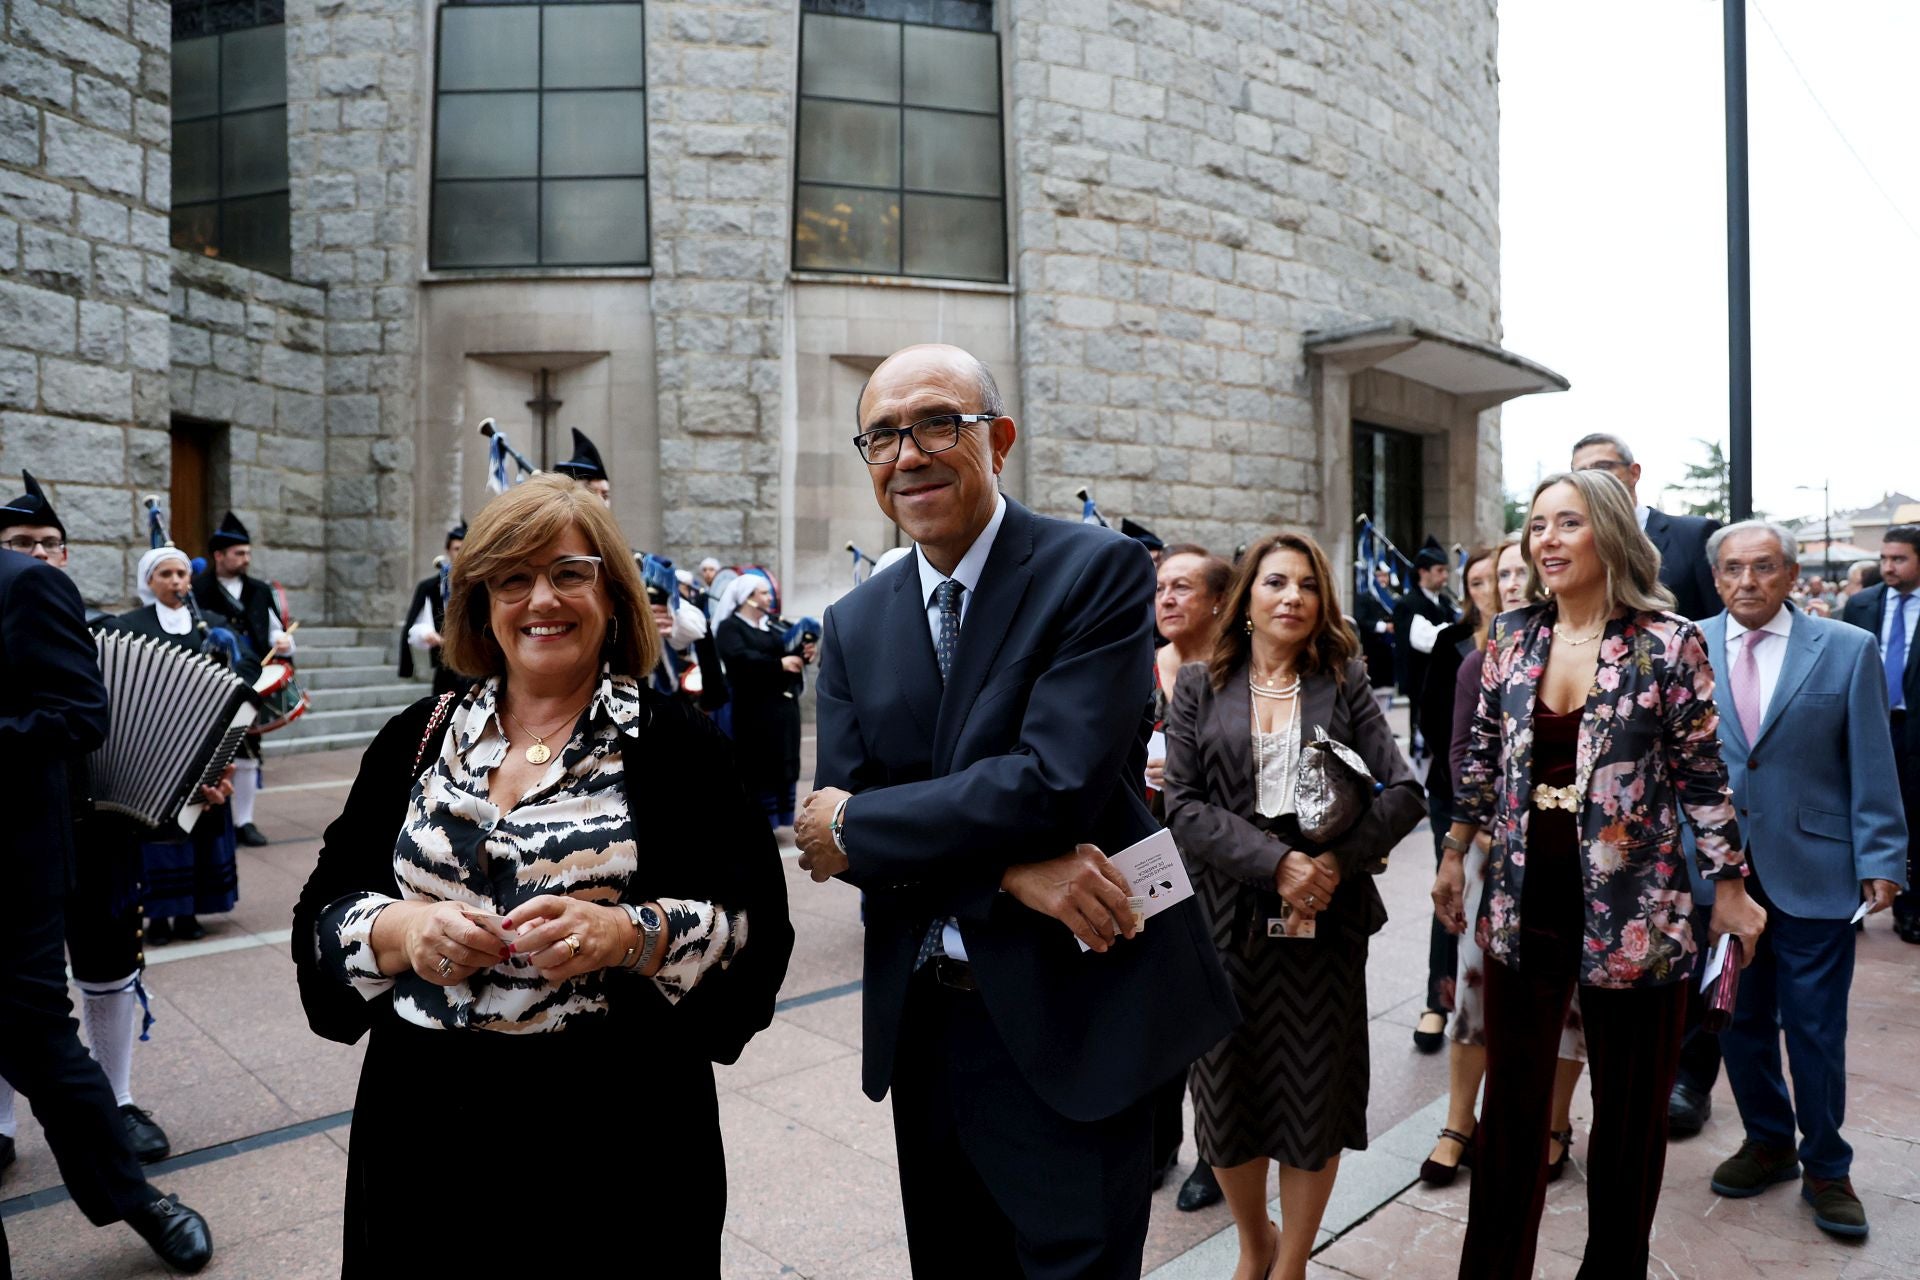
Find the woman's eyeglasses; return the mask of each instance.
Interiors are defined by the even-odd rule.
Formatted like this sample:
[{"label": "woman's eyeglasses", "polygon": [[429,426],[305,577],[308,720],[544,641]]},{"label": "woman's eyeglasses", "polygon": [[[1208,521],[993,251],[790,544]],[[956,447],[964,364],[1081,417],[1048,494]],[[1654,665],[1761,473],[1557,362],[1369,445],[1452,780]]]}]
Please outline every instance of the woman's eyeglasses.
[{"label": "woman's eyeglasses", "polygon": [[524,601],[532,594],[538,578],[544,575],[553,591],[559,596],[576,597],[591,593],[598,581],[603,558],[596,556],[568,556],[560,558],[543,567],[523,566],[504,572],[486,581],[489,594],[501,603],[512,604]]}]

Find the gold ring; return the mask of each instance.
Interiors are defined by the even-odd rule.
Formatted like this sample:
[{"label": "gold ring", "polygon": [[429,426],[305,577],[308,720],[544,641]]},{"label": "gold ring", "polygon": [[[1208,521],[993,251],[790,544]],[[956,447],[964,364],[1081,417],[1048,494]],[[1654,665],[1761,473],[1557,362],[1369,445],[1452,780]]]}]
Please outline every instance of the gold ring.
[{"label": "gold ring", "polygon": [[577,958],[582,948],[581,940],[577,934],[569,934],[563,940],[570,950],[570,959]]},{"label": "gold ring", "polygon": [[439,975],[444,978],[450,975],[452,964],[451,960],[445,955],[440,955],[436,965],[436,970]]}]

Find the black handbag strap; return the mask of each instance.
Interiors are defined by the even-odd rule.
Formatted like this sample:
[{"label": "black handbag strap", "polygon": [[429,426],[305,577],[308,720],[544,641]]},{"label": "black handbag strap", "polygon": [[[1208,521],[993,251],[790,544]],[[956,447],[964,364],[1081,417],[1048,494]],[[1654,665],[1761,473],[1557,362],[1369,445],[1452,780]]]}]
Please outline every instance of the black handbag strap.
[{"label": "black handbag strap", "polygon": [[444,728],[450,709],[457,697],[452,691],[440,695],[431,713],[413,761],[411,775],[417,780],[421,774],[431,745],[437,740]]}]

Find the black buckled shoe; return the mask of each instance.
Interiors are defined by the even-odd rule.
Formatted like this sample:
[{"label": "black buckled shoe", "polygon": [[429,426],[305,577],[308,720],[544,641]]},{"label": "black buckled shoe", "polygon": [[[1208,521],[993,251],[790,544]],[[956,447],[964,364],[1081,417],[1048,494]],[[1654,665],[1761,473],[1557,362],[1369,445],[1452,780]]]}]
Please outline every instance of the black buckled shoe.
[{"label": "black buckled shoe", "polygon": [[1223,1195],[1212,1167],[1204,1161],[1198,1161],[1192,1171],[1183,1183],[1176,1198],[1176,1207],[1183,1212],[1196,1212],[1221,1202]]},{"label": "black buckled shoe", "polygon": [[1668,1106],[1669,1136],[1673,1138],[1689,1137],[1700,1133],[1711,1116],[1711,1097],[1678,1081],[1671,1092]]},{"label": "black buckled shoe", "polygon": [[255,824],[250,822],[236,828],[236,839],[239,844],[254,847],[267,846],[271,842],[258,828]]},{"label": "black buckled shoe", "polygon": [[126,1130],[129,1146],[140,1163],[149,1164],[165,1159],[170,1153],[170,1141],[167,1135],[153,1120],[149,1113],[132,1104],[126,1104],[119,1108]]},{"label": "black buckled shoe", "polygon": [[181,1203],[177,1195],[165,1195],[127,1217],[126,1221],[167,1265],[179,1271],[191,1274],[204,1268],[212,1256],[212,1243],[208,1225],[202,1215]]},{"label": "black buckled shoe", "polygon": [[[1425,1010],[1411,1035],[1417,1052],[1428,1054],[1439,1052],[1446,1045],[1446,1014],[1435,1010]],[[1439,1026],[1430,1030],[1424,1026],[1428,1019],[1436,1019]]]}]

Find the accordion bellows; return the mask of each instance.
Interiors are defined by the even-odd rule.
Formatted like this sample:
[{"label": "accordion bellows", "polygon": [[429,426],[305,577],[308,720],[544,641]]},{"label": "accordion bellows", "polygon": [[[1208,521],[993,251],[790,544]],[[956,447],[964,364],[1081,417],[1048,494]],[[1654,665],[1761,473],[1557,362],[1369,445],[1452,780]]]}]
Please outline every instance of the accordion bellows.
[{"label": "accordion bellows", "polygon": [[204,808],[199,787],[212,784],[231,761],[247,729],[257,715],[249,685],[222,665],[175,644],[150,637],[110,632],[96,635],[99,662],[109,701],[109,729],[104,743],[87,758],[96,809],[130,817],[148,826],[190,832]]}]

